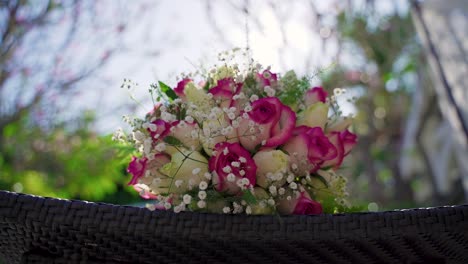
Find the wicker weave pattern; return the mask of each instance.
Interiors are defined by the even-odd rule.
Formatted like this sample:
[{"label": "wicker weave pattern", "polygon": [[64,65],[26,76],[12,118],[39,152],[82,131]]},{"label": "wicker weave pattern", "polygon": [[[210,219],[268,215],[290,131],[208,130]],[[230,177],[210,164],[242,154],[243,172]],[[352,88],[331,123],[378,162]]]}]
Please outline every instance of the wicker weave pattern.
[{"label": "wicker weave pattern", "polygon": [[360,213],[337,215],[305,216],[250,216],[189,213],[154,212],[141,208],[45,198],[0,191],[0,259],[7,263],[181,263],[217,263],[222,262],[255,263],[468,263],[468,205],[374,213]]}]

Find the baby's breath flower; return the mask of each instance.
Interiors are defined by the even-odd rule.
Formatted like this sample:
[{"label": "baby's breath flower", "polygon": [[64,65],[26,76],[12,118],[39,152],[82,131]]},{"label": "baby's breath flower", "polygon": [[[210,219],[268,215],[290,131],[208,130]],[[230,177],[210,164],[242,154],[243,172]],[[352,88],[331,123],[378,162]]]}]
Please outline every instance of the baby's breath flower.
[{"label": "baby's breath flower", "polygon": [[224,213],[226,214],[230,213],[231,209],[228,207],[224,207],[223,210]]},{"label": "baby's breath flower", "polygon": [[184,180],[176,180],[175,182],[175,186],[178,188],[182,185],[183,181]]},{"label": "baby's breath flower", "polygon": [[138,142],[142,142],[145,138],[145,136],[142,132],[138,131],[134,131],[136,132],[133,132],[133,136],[134,140]]},{"label": "baby's breath flower", "polygon": [[182,211],[182,207],[180,206],[175,206],[174,209],[175,214],[176,213],[180,213]]},{"label": "baby's breath flower", "polygon": [[242,184],[245,185],[249,185],[250,183],[250,182],[248,178],[242,178]]},{"label": "baby's breath flower", "polygon": [[229,173],[232,171],[232,168],[229,166],[225,166],[225,168],[224,166],[222,170],[224,171],[222,172]]},{"label": "baby's breath flower", "polygon": [[207,182],[205,181],[201,181],[199,184],[199,189],[201,190],[205,190],[208,186]]},{"label": "baby's breath flower", "polygon": [[190,116],[187,115],[185,118],[185,121],[191,123],[195,122],[194,121],[194,118]]},{"label": "baby's breath flower", "polygon": [[200,208],[205,208],[206,206],[206,202],[202,200],[201,200],[197,202],[197,206]]},{"label": "baby's breath flower", "polygon": [[269,187],[269,191],[274,197],[277,193],[277,191],[276,186],[273,186],[273,185]]},{"label": "baby's breath flower", "polygon": [[270,198],[271,199],[267,199],[269,200],[267,201],[269,205],[274,206],[275,204],[275,203],[274,199]]},{"label": "baby's breath flower", "polygon": [[285,189],[281,187],[281,188],[278,189],[278,193],[281,195],[284,195],[285,193]]},{"label": "baby's breath flower", "polygon": [[230,182],[234,182],[236,178],[234,174],[233,173],[229,173],[227,176],[227,180]]},{"label": "baby's breath flower", "polygon": [[166,149],[166,144],[164,143],[159,143],[155,148],[157,151],[162,152]]},{"label": "baby's breath flower", "polygon": [[206,199],[207,195],[206,191],[199,191],[198,193],[198,197],[202,200]]},{"label": "baby's breath flower", "polygon": [[295,182],[291,182],[289,185],[290,188],[292,189],[296,189],[297,188],[297,184]]},{"label": "baby's breath flower", "polygon": [[183,197],[183,202],[186,204],[190,204],[192,199],[192,198],[189,194],[185,194]]}]

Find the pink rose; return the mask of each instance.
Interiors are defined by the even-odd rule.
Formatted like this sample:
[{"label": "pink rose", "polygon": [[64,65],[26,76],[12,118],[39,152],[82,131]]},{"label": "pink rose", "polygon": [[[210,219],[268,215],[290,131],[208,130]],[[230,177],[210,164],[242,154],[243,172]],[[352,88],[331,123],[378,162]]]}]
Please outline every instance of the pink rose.
[{"label": "pink rose", "polygon": [[155,141],[162,139],[167,135],[169,134],[171,126],[172,125],[168,123],[161,119],[158,119],[152,122],[152,124],[156,126],[148,127],[147,129],[150,134],[152,139]]},{"label": "pink rose", "polygon": [[275,85],[277,81],[277,74],[275,74],[268,70],[264,70],[262,74],[258,73],[257,75],[257,79],[260,84],[261,87],[270,86]]},{"label": "pink rose", "polygon": [[193,81],[192,79],[186,78],[182,80],[181,80],[174,89],[174,91],[177,95],[177,96],[183,100],[185,99],[185,86],[189,83]]},{"label": "pink rose", "polygon": [[265,148],[276,147],[286,142],[291,136],[295,126],[296,118],[296,114],[287,106],[283,104],[275,97],[265,97],[267,98],[262,98],[252,103],[252,110],[247,113],[249,117],[245,118],[242,118],[237,129],[237,133],[240,141],[243,147],[252,152],[260,143]]},{"label": "pink rose", "polygon": [[233,78],[229,77],[230,78],[225,78],[217,81],[217,85],[210,89],[208,92],[212,94],[214,99],[216,100],[220,100],[221,101],[220,106],[222,108],[226,107],[227,108],[233,106],[233,96],[240,93],[242,85],[242,83],[240,83],[236,84]]},{"label": "pink rose", "polygon": [[321,204],[311,199],[310,195],[306,191],[302,191],[299,196],[300,197],[289,199],[291,200],[284,199],[280,200],[277,207],[278,211],[282,214],[291,215],[289,214],[302,215],[306,215],[321,214],[323,211]]},{"label": "pink rose", "polygon": [[306,106],[309,106],[317,102],[321,102],[324,103],[326,102],[326,98],[328,95],[328,93],[321,87],[314,87],[306,92],[305,97],[305,102]]},{"label": "pink rose", "polygon": [[300,126],[294,130],[294,136],[283,146],[283,150],[289,153],[292,171],[301,177],[309,172],[312,173],[318,170],[325,161],[331,160],[337,157],[337,150],[336,148],[325,135],[321,127],[316,127],[312,128],[305,126]]},{"label": "pink rose", "polygon": [[351,150],[357,142],[357,136],[347,130],[339,132],[340,131],[334,131],[329,134],[328,137],[331,143],[336,147],[337,151],[337,155],[334,159],[326,161],[323,165],[325,167],[332,166],[336,169],[341,165],[345,156],[348,155]]},{"label": "pink rose", "polygon": [[[223,142],[217,144],[214,150],[216,154],[209,159],[209,169],[213,174],[213,183],[217,191],[224,192],[231,194],[238,194],[241,190],[241,185],[245,187],[254,186],[256,182],[256,174],[257,166],[251,157],[249,152],[238,143],[233,143]],[[243,179],[247,179],[243,183]]]},{"label": "pink rose", "polygon": [[146,158],[142,158],[140,159],[134,156],[133,155],[132,159],[127,168],[127,172],[131,174],[132,174],[132,178],[128,185],[133,185],[137,184],[139,179],[144,175],[146,168],[147,160]]},{"label": "pink rose", "polygon": [[159,170],[166,164],[170,162],[170,157],[166,154],[156,154],[151,160],[144,158],[140,159],[143,163],[139,162],[134,156],[129,166],[128,171],[133,174],[132,180],[130,181],[129,185],[133,185],[134,189],[139,192],[140,196],[145,199],[156,199],[157,195],[160,191],[160,186],[155,185],[154,179],[158,178],[164,184],[172,179],[164,179],[165,177],[161,174]]},{"label": "pink rose", "polygon": [[158,102],[156,102],[152,110],[147,113],[146,116],[146,120],[151,120],[152,117],[155,117],[160,116],[161,112],[160,109],[162,105],[162,103]]}]

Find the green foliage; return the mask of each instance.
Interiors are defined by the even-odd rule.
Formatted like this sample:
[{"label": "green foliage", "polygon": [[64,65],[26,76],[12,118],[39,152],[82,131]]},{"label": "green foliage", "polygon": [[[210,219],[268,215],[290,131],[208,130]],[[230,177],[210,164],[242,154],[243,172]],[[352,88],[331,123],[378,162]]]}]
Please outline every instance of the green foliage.
[{"label": "green foliage", "polygon": [[242,200],[246,201],[248,204],[252,205],[257,204],[257,200],[255,196],[254,196],[250,190],[246,190],[242,192]]},{"label": "green foliage", "polygon": [[[360,142],[353,151],[351,156],[347,158],[353,168],[352,184],[350,193],[356,194],[352,199],[371,200],[381,204],[390,201],[401,202],[411,198],[411,193],[405,197],[397,190],[406,190],[405,186],[410,184],[403,179],[396,179],[399,175],[398,160],[401,154],[401,143],[403,127],[410,105],[410,99],[414,84],[409,80],[414,79],[419,58],[419,50],[410,14],[394,14],[384,17],[371,13],[344,12],[338,16],[338,31],[342,39],[346,43],[344,52],[354,56],[353,64],[347,64],[343,60],[334,70],[320,76],[325,87],[345,87],[351,91],[356,91],[356,98],[352,99],[355,104],[357,111],[355,115],[353,129],[358,135]],[[362,189],[370,190],[362,193]]]},{"label": "green foliage", "polygon": [[296,73],[292,70],[285,73],[285,75],[281,78],[280,82],[282,83],[284,89],[278,95],[281,102],[289,106],[293,106],[297,104],[298,98],[303,98],[306,91],[310,88],[310,83],[306,76],[298,80]]},{"label": "green foliage", "polygon": [[171,136],[167,136],[164,138],[164,142],[165,142],[172,146],[183,146],[182,142],[178,139],[175,137]]},{"label": "green foliage", "polygon": [[160,90],[168,97],[170,101],[172,101],[178,98],[177,94],[175,93],[173,89],[164,83],[160,81],[158,82]]},{"label": "green foliage", "polygon": [[343,203],[341,203],[337,202],[335,198],[331,196],[327,196],[322,198],[318,200],[322,205],[323,211],[325,213],[333,214],[334,213],[342,213],[361,212],[365,212],[367,208],[363,205],[357,205],[349,206]]},{"label": "green foliage", "polygon": [[133,149],[112,141],[110,136],[100,136],[88,129],[91,122],[93,122],[92,115],[87,115],[74,124],[79,126],[71,130],[63,124],[46,131],[38,127],[29,124],[27,118],[23,118],[6,126],[0,138],[4,143],[0,147],[0,189],[3,189],[45,196],[80,199],[96,201],[106,200],[107,195],[118,192],[126,192],[124,188],[126,163],[130,158]]}]

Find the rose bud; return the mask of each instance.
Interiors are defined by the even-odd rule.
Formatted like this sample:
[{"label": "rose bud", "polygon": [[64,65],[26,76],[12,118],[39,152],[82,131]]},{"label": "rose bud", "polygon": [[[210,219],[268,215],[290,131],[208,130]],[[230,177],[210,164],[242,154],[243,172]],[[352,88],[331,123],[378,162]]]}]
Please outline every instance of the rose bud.
[{"label": "rose bud", "polygon": [[324,103],[320,102],[318,102],[309,106],[304,110],[298,114],[297,119],[297,126],[322,127],[321,128],[323,129],[328,120],[328,105]]},{"label": "rose bud", "polygon": [[[286,177],[277,177],[284,174],[288,171],[289,165],[289,156],[283,152],[279,150],[263,150],[256,153],[253,157],[254,162],[257,166],[257,185],[266,188],[271,185],[273,185],[277,187],[282,185],[286,182]],[[269,180],[268,176],[272,177]]]},{"label": "rose bud", "polygon": [[194,80],[187,78],[186,78],[178,82],[177,86],[173,89],[177,96],[184,101],[185,101],[186,97],[185,90],[187,84],[192,82]]},{"label": "rose bud", "polygon": [[276,85],[277,81],[277,74],[275,74],[268,70],[264,70],[261,74],[259,73],[257,73],[257,80],[260,85],[260,87],[271,86],[272,86]]},{"label": "rose bud", "polygon": [[306,106],[309,106],[318,102],[326,103],[326,98],[328,95],[328,93],[321,87],[314,87],[306,92],[304,100]]},{"label": "rose bud", "polygon": [[333,166],[334,169],[337,169],[342,163],[345,156],[348,155],[351,150],[357,142],[357,136],[347,130],[345,130],[340,132],[336,131],[332,132],[328,135],[330,142],[334,145],[337,150],[337,156],[333,159],[324,162],[323,167]]},{"label": "rose bud", "polygon": [[249,152],[238,143],[233,143],[223,142],[217,144],[215,147],[215,151],[214,156],[211,157],[209,161],[209,168],[213,175],[213,183],[217,191],[221,192],[225,192],[232,195],[239,193],[242,189],[239,183],[243,183],[243,187],[247,188],[256,184],[256,174],[257,166],[251,157]]},{"label": "rose bud", "polygon": [[306,215],[321,214],[323,211],[321,204],[311,199],[310,195],[306,191],[302,191],[297,198],[293,194],[290,200],[286,199],[281,199],[278,204],[277,208],[279,213],[287,215],[293,214],[298,215]]},{"label": "rose bud", "polygon": [[200,141],[198,124],[194,122],[179,121],[175,121],[171,123],[172,129],[169,135],[177,139],[188,149],[200,151],[202,148]]},{"label": "rose bud", "polygon": [[285,144],[282,149],[288,153],[289,153],[292,172],[299,176],[303,176],[308,173],[312,173],[319,169],[324,162],[328,160],[331,160],[337,157],[337,149],[324,134],[322,129],[319,127],[310,128],[310,127],[303,126],[295,129],[293,137],[287,142]]},{"label": "rose bud", "polygon": [[166,185],[161,185],[160,188],[162,193],[183,193],[192,188],[198,186],[201,181],[205,179],[203,176],[208,170],[208,160],[199,152],[186,149],[180,146],[175,152],[172,148],[171,155],[171,161],[163,166],[159,171],[169,179],[170,179],[170,184]]},{"label": "rose bud", "polygon": [[236,84],[233,78],[225,78],[217,81],[217,85],[210,89],[211,90],[207,91],[213,95],[213,99],[217,100],[221,101],[220,102],[219,106],[222,108],[227,108],[232,107],[234,103],[233,96],[239,94],[241,90],[242,84],[243,83]]},{"label": "rose bud", "polygon": [[330,132],[336,131],[340,132],[345,130],[348,129],[351,125],[353,121],[353,118],[349,117],[338,117],[333,123],[329,124],[328,124],[326,129],[327,133]]},{"label": "rose bud", "polygon": [[296,114],[287,106],[281,103],[277,97],[266,97],[253,102],[251,111],[247,112],[247,118],[242,118],[237,129],[237,133],[239,140],[243,147],[250,151],[256,150],[254,149],[260,146],[264,148],[273,148],[283,144],[290,138],[294,129],[296,120]]}]

